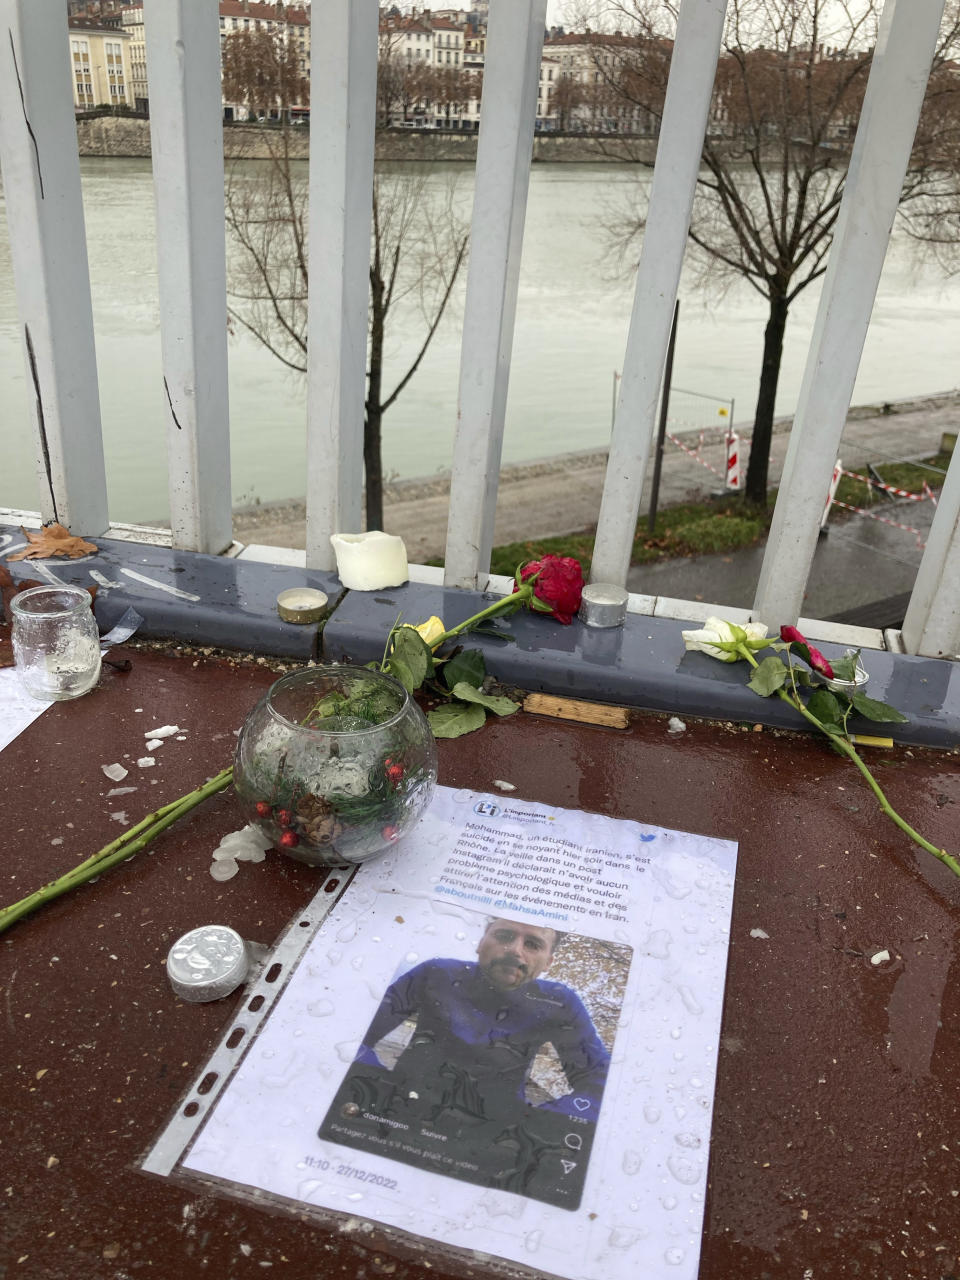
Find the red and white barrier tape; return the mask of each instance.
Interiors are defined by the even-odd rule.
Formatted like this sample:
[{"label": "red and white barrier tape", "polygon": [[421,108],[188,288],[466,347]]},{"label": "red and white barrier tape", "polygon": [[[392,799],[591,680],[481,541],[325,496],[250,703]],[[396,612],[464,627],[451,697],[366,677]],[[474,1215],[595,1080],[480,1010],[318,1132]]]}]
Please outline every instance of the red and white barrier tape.
[{"label": "red and white barrier tape", "polygon": [[925,501],[931,494],[931,490],[925,481],[923,492],[917,493],[896,487],[863,475],[843,469],[842,474],[862,482],[873,488],[877,488],[896,495],[902,498],[914,501]]},{"label": "red and white barrier tape", "polygon": [[918,548],[923,549],[926,544],[921,532],[915,528],[878,515],[870,511],[859,508],[833,498],[833,505],[837,506],[885,524],[911,533],[916,536]]},{"label": "red and white barrier tape", "polygon": [[676,446],[722,480],[726,479],[724,474],[704,458],[702,456],[699,451],[702,448],[704,440],[704,433],[700,432],[697,450],[690,449],[675,436],[667,432],[667,438]]}]

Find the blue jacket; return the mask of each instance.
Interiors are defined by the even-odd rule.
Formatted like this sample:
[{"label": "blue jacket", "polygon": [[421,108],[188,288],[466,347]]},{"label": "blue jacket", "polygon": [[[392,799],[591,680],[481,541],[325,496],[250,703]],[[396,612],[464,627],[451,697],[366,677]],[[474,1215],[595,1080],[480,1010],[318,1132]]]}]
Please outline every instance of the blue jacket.
[{"label": "blue jacket", "polygon": [[548,1043],[554,1047],[572,1091],[568,1095],[544,1103],[542,1109],[596,1122],[610,1059],[581,1000],[562,983],[537,979],[506,993],[491,984],[477,963],[435,958],[418,965],[390,984],[365,1036],[356,1062],[383,1068],[375,1050],[378,1043],[405,1020],[416,1019],[416,1030],[393,1070],[410,1087],[423,1092],[438,1087],[441,1081],[466,1074],[476,1087],[476,1097],[490,1117],[508,1101],[512,1107],[526,1102],[525,1087],[532,1063],[539,1050]]}]

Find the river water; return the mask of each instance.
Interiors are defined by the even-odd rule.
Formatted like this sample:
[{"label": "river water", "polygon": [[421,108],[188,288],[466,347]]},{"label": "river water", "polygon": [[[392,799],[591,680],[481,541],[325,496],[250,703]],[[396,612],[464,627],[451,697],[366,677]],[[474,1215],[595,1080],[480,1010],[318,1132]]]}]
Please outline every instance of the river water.
[{"label": "river water", "polygon": [[[605,261],[603,223],[611,204],[641,198],[650,176],[624,165],[536,165],[530,185],[504,447],[504,462],[519,462],[570,451],[605,447],[609,440],[615,371],[621,368],[632,302],[633,272],[629,263],[616,279]],[[146,521],[166,519],[165,404],[161,373],[152,179],[149,160],[85,158],[81,161],[111,519]],[[896,237],[889,252],[857,382],[854,403],[892,400],[953,389],[959,384],[960,280],[945,279],[937,267],[916,264],[909,242]],[[757,387],[766,314],[763,298],[739,281],[723,295],[698,287],[690,275],[681,287],[681,314],[673,382],[672,416],[679,431],[726,422],[720,410],[733,400],[735,421],[749,423]],[[288,371],[242,331],[229,340],[232,474],[235,504],[301,497],[305,460],[305,379]],[[422,367],[384,419],[384,466],[390,477],[426,476],[450,467],[455,419],[465,272]],[[29,444],[30,415],[4,216],[0,221],[0,428],[3,451],[0,505],[38,508],[39,496]],[[794,411],[819,290],[813,285],[792,305],[776,412]],[[402,312],[389,344],[386,386],[391,386],[413,344]],[[430,174],[438,193],[456,171],[459,199],[468,212],[472,195],[472,168],[444,164]]]}]

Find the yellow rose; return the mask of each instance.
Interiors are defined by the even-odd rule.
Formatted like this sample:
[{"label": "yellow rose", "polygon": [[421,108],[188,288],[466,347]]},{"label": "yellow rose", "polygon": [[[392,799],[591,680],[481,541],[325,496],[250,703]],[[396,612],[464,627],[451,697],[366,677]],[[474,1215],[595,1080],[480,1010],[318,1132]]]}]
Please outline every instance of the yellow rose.
[{"label": "yellow rose", "polygon": [[427,620],[419,624],[404,624],[417,632],[432,649],[436,649],[435,641],[446,632],[446,628],[441,618],[434,615]]}]

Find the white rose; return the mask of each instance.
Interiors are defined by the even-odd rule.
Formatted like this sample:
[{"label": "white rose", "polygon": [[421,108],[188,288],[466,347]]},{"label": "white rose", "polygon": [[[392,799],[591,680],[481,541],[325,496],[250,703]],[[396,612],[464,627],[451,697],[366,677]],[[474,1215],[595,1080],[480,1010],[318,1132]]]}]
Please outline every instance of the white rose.
[{"label": "white rose", "polygon": [[717,617],[709,617],[700,631],[685,631],[681,633],[687,650],[702,652],[723,662],[734,662],[740,658],[736,646],[745,645],[752,650],[762,649],[768,642],[766,625],[758,622],[750,622],[741,627]]},{"label": "white rose", "polygon": [[743,628],[748,646],[753,650],[757,650],[765,647],[770,643],[768,635],[768,630],[766,625],[759,622],[747,622]]}]

